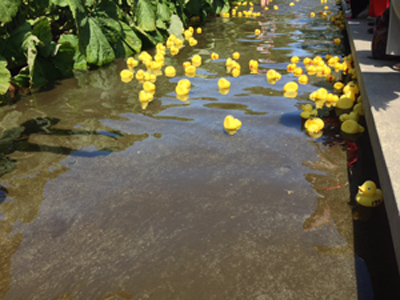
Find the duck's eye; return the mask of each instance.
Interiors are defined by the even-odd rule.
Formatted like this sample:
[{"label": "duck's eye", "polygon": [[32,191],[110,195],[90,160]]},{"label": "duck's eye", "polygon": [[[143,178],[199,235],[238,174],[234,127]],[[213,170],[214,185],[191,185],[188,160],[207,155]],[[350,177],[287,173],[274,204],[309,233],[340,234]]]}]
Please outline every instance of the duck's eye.
[{"label": "duck's eye", "polygon": [[368,191],[369,190],[372,188],[368,187]]}]

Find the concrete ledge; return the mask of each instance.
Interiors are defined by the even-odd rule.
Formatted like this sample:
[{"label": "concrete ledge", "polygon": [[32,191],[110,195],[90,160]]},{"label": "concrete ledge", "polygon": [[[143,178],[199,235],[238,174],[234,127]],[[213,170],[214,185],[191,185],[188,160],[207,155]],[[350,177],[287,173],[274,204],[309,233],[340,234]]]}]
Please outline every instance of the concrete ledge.
[{"label": "concrete ledge", "polygon": [[400,273],[400,271],[400,151],[400,72],[392,70],[391,66],[400,61],[376,60],[371,58],[371,47],[372,35],[367,32],[369,20],[363,19],[351,19],[346,22],[348,37],[357,73],[365,114],[367,124],[381,187],[383,192],[384,202],[387,214],[397,261],[397,266]]}]

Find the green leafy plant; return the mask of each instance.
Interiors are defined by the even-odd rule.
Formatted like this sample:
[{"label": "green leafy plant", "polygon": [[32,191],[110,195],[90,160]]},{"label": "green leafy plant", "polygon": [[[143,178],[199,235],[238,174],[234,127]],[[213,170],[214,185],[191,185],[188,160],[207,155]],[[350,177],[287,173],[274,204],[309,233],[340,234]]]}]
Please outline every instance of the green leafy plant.
[{"label": "green leafy plant", "polygon": [[10,82],[16,85],[31,88],[39,88],[46,85],[48,81],[71,76],[76,69],[85,70],[95,67],[100,67],[111,62],[116,58],[129,56],[140,51],[145,48],[153,47],[158,43],[162,43],[169,34],[181,35],[183,27],[188,25],[189,18],[196,15],[204,22],[208,14],[217,14],[229,10],[229,0],[223,0],[3,0],[0,4],[0,95],[6,94]]}]

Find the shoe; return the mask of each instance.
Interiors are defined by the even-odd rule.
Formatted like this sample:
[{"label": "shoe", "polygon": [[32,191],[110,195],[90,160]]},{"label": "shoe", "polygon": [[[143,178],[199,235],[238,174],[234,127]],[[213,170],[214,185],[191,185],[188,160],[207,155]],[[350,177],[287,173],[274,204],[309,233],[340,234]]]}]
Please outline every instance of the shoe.
[{"label": "shoe", "polygon": [[400,71],[400,63],[398,63],[394,65],[393,64],[392,68],[397,71]]}]

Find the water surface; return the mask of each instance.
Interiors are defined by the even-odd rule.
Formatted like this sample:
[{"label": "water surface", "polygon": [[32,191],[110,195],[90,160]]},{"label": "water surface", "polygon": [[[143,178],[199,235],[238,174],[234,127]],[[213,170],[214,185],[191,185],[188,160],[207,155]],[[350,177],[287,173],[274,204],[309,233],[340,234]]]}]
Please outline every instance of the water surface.
[{"label": "water surface", "polygon": [[[177,57],[167,56],[166,65],[176,66],[178,73],[175,78],[158,77],[154,101],[143,111],[138,100],[140,85],[136,80],[127,84],[120,82],[119,73],[125,66],[124,60],[119,60],[104,69],[78,74],[74,78],[57,82],[53,88],[23,98],[14,105],[1,108],[3,165],[0,230],[2,249],[0,264],[0,297],[4,299],[326,299],[357,299],[357,289],[351,208],[346,204],[349,200],[345,142],[335,130],[316,140],[303,133],[300,115],[301,104],[308,103],[308,94],[322,86],[332,89],[322,78],[310,77],[310,84],[299,88],[298,97],[291,99],[283,97],[283,84],[297,79],[285,70],[291,56],[340,55],[344,49],[330,42],[341,34],[329,21],[308,18],[311,10],[319,11],[327,4],[336,12],[335,3],[321,4],[314,1],[297,2],[292,8],[286,1],[274,2],[280,10],[262,11],[262,16],[255,18],[213,18],[204,26],[196,47],[185,46]],[[183,102],[175,98],[175,85],[184,75],[182,63],[198,53],[204,60],[192,82],[189,99]],[[242,75],[235,78],[226,72],[224,60],[239,50]],[[243,127],[232,137],[223,132],[223,119],[230,113],[242,121]],[[274,85],[268,83],[264,74],[271,68],[278,70],[284,76]],[[226,96],[219,93],[216,81],[224,76],[233,84]],[[259,60],[259,74],[250,74],[248,68],[249,59]],[[221,58],[212,62],[210,55],[215,51]],[[256,28],[263,29],[260,36],[253,35]]]}]

